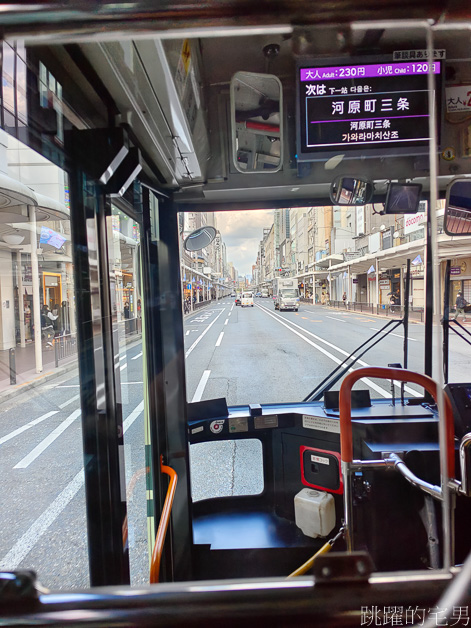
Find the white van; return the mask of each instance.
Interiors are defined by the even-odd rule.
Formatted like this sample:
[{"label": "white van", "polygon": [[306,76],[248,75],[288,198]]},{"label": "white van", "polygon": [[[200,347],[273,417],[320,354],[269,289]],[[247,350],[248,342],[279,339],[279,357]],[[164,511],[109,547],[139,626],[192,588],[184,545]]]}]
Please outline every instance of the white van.
[{"label": "white van", "polygon": [[252,292],[243,292],[242,294],[241,301],[241,305],[242,307],[247,306],[249,306],[254,307],[253,294]]}]

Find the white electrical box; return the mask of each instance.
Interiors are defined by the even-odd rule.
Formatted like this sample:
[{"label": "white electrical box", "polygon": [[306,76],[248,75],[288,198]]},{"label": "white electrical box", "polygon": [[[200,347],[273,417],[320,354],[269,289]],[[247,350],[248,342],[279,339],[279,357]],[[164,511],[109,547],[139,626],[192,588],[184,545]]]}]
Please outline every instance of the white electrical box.
[{"label": "white electrical box", "polygon": [[331,494],[313,489],[305,488],[296,495],[294,500],[295,510],[295,522],[305,535],[313,538],[326,536],[334,529],[336,521],[334,497]]}]

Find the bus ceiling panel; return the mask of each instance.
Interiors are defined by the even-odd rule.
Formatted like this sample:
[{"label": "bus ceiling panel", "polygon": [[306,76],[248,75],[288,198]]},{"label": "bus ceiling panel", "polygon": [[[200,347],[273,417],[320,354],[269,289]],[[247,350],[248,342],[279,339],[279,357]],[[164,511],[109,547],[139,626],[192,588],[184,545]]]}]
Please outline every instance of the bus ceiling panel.
[{"label": "bus ceiling panel", "polygon": [[304,0],[278,0],[275,7],[265,2],[255,3],[251,0],[239,0],[235,3],[222,0],[211,0],[205,3],[196,3],[192,0],[182,0],[177,4],[169,0],[157,2],[152,0],[124,1],[105,3],[99,0],[76,0],[68,3],[50,3],[46,6],[37,2],[13,3],[2,8],[2,27],[4,32],[28,34],[34,30],[38,35],[45,36],[52,33],[63,33],[69,36],[84,34],[90,35],[98,33],[102,36],[111,29],[118,30],[122,33],[129,31],[147,33],[151,30],[164,33],[169,37],[178,36],[178,32],[187,33],[190,25],[194,35],[200,36],[214,31],[215,27],[238,29],[254,27],[260,30],[264,26],[289,25],[293,23],[310,25],[315,24],[346,23],[357,20],[388,19],[411,19],[428,18],[432,20],[451,19],[462,12],[460,4],[449,0],[418,0],[412,4],[404,0],[364,0],[360,6],[356,0],[346,0],[336,3],[329,0],[321,0],[315,3]]},{"label": "bus ceiling panel", "polygon": [[120,112],[116,122],[127,124],[132,127],[133,135],[159,169],[168,185],[172,187],[187,185],[204,179],[208,152],[208,143],[202,108],[197,106],[198,102],[195,98],[190,105],[181,99],[161,42],[155,39],[136,43],[129,41],[82,45],[82,50],[113,98]]},{"label": "bus ceiling panel", "polygon": [[248,181],[244,179],[244,186],[237,187],[199,186],[192,188],[187,188],[178,193],[174,194],[174,199],[178,204],[193,203],[202,203],[211,204],[236,202],[241,203],[250,203],[254,204],[268,202],[280,202],[284,200],[288,203],[295,203],[297,199],[319,199],[324,199],[326,203],[330,204],[329,195],[330,183],[320,184],[301,184],[295,182],[290,185],[276,185],[274,180],[272,185],[268,185],[266,180],[263,185],[250,185],[252,178]]}]

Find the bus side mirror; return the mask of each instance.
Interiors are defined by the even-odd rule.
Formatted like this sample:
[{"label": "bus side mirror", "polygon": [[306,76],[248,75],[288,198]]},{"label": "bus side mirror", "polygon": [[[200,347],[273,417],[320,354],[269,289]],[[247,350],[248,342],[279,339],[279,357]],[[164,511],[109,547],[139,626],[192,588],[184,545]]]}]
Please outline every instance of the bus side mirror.
[{"label": "bus side mirror", "polygon": [[201,250],[213,242],[217,235],[217,231],[214,227],[210,226],[205,226],[190,233],[185,239],[183,245],[186,251],[192,252]]},{"label": "bus side mirror", "polygon": [[371,201],[373,194],[373,185],[368,179],[357,177],[339,176],[332,182],[330,190],[330,196],[331,200],[334,205],[365,205]]},{"label": "bus side mirror", "polygon": [[444,230],[446,234],[454,236],[464,236],[471,235],[471,179],[460,178],[452,181],[448,186],[446,196],[446,204],[444,220]]},{"label": "bus side mirror", "polygon": [[276,76],[247,72],[238,72],[231,78],[230,93],[233,161],[236,169],[242,173],[264,172],[271,173],[279,171],[282,166],[283,145],[282,134],[283,129],[282,88],[280,80]]}]

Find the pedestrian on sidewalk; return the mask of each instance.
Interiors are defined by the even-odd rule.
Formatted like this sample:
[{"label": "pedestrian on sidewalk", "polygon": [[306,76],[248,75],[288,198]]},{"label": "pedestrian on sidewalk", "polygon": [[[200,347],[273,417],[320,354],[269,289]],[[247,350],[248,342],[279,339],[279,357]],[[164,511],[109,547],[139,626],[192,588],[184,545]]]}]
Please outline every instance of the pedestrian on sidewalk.
[{"label": "pedestrian on sidewalk", "polygon": [[463,322],[466,322],[466,313],[465,308],[468,304],[464,297],[463,297],[461,292],[458,292],[456,299],[455,306],[456,310],[455,311],[455,315],[453,320],[457,320],[459,314],[463,314]]},{"label": "pedestrian on sidewalk", "polygon": [[47,305],[44,305],[41,315],[41,332],[42,338],[46,340],[46,348],[52,348],[52,341],[50,340],[54,338],[54,322],[57,320],[58,316],[54,315]]}]

